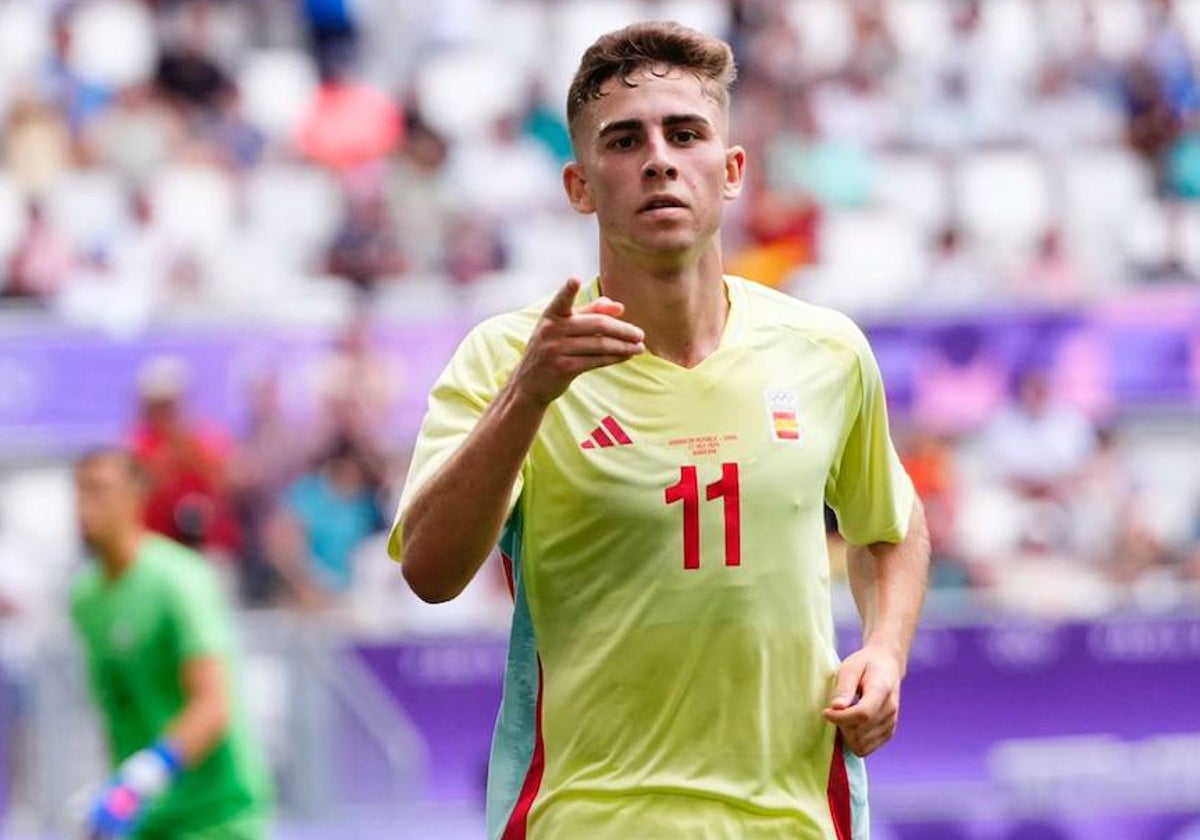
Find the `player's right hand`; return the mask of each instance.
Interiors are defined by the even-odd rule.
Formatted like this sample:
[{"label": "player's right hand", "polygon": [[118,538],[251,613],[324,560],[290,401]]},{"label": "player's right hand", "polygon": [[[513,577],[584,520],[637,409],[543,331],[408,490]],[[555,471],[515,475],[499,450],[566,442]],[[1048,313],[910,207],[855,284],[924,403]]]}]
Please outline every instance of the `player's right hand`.
[{"label": "player's right hand", "polygon": [[570,278],[559,290],[543,312],[512,379],[512,386],[521,395],[541,405],[547,405],[562,394],[576,377],[585,371],[618,363],[644,352],[644,332],[637,326],[620,319],[625,309],[621,303],[602,297],[585,306],[574,308],[574,301],[581,284],[578,278]]}]

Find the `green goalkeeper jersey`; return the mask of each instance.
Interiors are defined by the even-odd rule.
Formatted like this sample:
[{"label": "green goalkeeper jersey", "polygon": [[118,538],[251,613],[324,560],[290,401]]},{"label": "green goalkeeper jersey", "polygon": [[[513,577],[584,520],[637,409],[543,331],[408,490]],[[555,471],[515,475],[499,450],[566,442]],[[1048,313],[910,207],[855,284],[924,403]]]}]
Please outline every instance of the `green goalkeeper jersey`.
[{"label": "green goalkeeper jersey", "polygon": [[[71,592],[71,615],[83,641],[91,686],[103,717],[114,766],[158,739],[182,710],[186,699],[181,679],[183,665],[196,656],[218,656],[224,663],[232,687],[232,624],[215,575],[204,559],[185,547],[157,535],[146,536],[135,561],[116,581],[107,579],[98,564],[93,564],[78,577]],[[267,770],[238,703],[234,701],[230,730],[205,759],[182,773],[168,790],[151,804],[139,826],[138,838],[164,837],[207,828],[270,810],[271,788]]]}]

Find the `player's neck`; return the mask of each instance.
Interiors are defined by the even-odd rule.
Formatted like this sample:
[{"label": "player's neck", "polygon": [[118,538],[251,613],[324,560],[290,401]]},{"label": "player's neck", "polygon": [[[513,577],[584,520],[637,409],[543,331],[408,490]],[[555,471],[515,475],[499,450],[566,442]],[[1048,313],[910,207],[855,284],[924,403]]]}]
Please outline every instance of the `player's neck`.
[{"label": "player's neck", "polygon": [[134,564],[140,551],[145,532],[139,529],[122,534],[115,538],[108,544],[96,547],[97,557],[106,578],[113,580],[120,579]]},{"label": "player's neck", "polygon": [[625,305],[625,320],[640,326],[645,331],[645,345],[649,353],[686,368],[696,367],[719,347],[729,308],[722,272],[722,264],[719,249],[714,249],[697,260],[685,264],[652,266],[623,259],[611,253],[601,255],[601,287],[603,294]]}]

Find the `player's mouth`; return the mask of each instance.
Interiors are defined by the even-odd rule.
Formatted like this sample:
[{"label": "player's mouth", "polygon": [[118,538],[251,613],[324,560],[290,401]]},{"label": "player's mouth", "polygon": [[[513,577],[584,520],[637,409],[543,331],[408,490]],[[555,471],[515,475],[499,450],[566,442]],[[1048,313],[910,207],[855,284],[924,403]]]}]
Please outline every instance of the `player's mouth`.
[{"label": "player's mouth", "polygon": [[656,213],[660,212],[665,213],[677,209],[687,209],[687,204],[680,199],[669,195],[659,195],[651,198],[642,204],[637,211],[640,213]]}]

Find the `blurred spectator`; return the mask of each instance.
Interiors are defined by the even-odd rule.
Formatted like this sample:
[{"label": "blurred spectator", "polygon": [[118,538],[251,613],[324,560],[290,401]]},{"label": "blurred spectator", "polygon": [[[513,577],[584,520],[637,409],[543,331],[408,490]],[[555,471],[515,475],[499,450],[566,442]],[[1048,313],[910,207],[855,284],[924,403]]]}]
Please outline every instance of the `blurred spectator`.
[{"label": "blurred spectator", "polygon": [[157,86],[169,99],[184,108],[193,108],[209,111],[214,109],[232,83],[224,71],[208,53],[203,20],[203,3],[194,3],[191,8],[196,12],[186,17],[187,24],[178,43],[167,47],[160,55],[154,79]]},{"label": "blurred spectator", "polygon": [[561,169],[556,159],[542,144],[522,132],[518,117],[513,116],[500,119],[476,136],[462,139],[452,148],[447,163],[447,185],[463,206],[471,208],[471,213],[493,219],[511,221],[528,214],[562,206]]},{"label": "blurred spectator", "polygon": [[411,269],[421,272],[431,272],[440,268],[446,252],[452,212],[458,200],[443,176],[448,144],[413,110],[408,116],[405,145],[392,160],[385,187],[388,213],[399,248],[409,261]]},{"label": "blurred spectator", "polygon": [[388,448],[390,417],[404,389],[404,371],[393,358],[380,352],[376,346],[371,322],[364,311],[351,320],[338,336],[328,356],[318,361],[310,372],[310,387],[318,399],[318,418],[314,435],[318,449],[333,449],[335,442],[350,442],[365,462],[375,463]]},{"label": "blurred spectator", "polygon": [[1166,546],[1152,525],[1141,487],[1117,431],[1110,427],[1102,427],[1096,434],[1097,446],[1086,464],[1071,500],[1075,531],[1073,543],[1080,555],[1116,583],[1127,588],[1136,598],[1139,588],[1152,597],[1144,587],[1153,585],[1154,579],[1174,576],[1168,564]]},{"label": "blurred spectator", "polygon": [[232,499],[242,539],[239,555],[239,583],[242,602],[250,606],[261,606],[271,603],[280,595],[278,573],[271,561],[268,542],[268,531],[272,518],[276,515],[285,490],[298,479],[311,459],[312,429],[301,426],[284,411],[280,395],[280,380],[274,372],[257,377],[248,390],[249,414],[247,428],[235,445],[229,461],[229,481]]},{"label": "blurred spectator", "polygon": [[69,243],[54,227],[47,218],[41,203],[35,199],[27,203],[28,221],[23,235],[10,258],[5,282],[0,291],[0,295],[7,298],[29,298],[41,300],[50,297],[58,291],[68,276],[73,264],[73,253]]},{"label": "blurred spectator", "polygon": [[385,158],[403,141],[403,125],[400,112],[395,102],[384,93],[369,85],[351,80],[340,70],[333,70],[325,78],[309,104],[296,132],[296,146],[313,161],[334,170],[347,170]]},{"label": "blurred spectator", "polygon": [[479,215],[461,215],[450,220],[444,268],[449,278],[459,285],[468,285],[483,276],[504,269],[508,263],[507,253],[498,229],[485,218]]},{"label": "blurred spectator", "polygon": [[357,58],[358,28],[351,0],[303,0],[302,6],[313,54],[324,76],[351,68]]},{"label": "blurred spectator", "polygon": [[80,8],[77,4],[62,4],[53,12],[53,51],[39,79],[39,98],[57,107],[65,118],[72,135],[77,135],[87,123],[109,103],[111,91],[102,84],[83,75],[72,66],[72,53],[76,43],[72,23]]},{"label": "blurred spectator", "polygon": [[344,439],[335,441],[331,449],[319,458],[313,469],[288,488],[283,496],[283,512],[272,526],[271,543],[273,561],[291,592],[301,605],[319,607],[336,601],[350,589],[354,577],[353,558],[356,548],[366,539],[386,525],[378,500],[381,476],[378,464],[369,461],[354,442]]},{"label": "blurred spectator", "polygon": [[167,311],[173,302],[185,301],[197,291],[196,265],[187,253],[156,222],[152,205],[144,193],[132,196],[133,226],[113,231],[112,237],[103,247],[84,255],[84,259],[56,298],[56,309],[67,321],[92,326],[101,326],[119,334],[126,334],[143,329],[154,317]]},{"label": "blurred spectator", "polygon": [[183,140],[186,129],[174,112],[164,104],[156,89],[150,85],[131,85],[118,92],[111,105],[88,126],[84,136],[87,147],[97,161],[120,174],[127,182],[140,188],[148,184],[156,171],[166,164]]},{"label": "blurred spectator", "polygon": [[1154,66],[1145,61],[1136,61],[1128,68],[1125,78],[1125,90],[1127,125],[1127,142],[1153,169],[1160,194],[1169,194],[1170,190],[1166,166],[1168,153],[1180,136],[1183,122],[1180,115],[1173,106]]},{"label": "blurred spectator", "polygon": [[931,548],[931,584],[938,587],[957,588],[971,583],[965,563],[958,550],[956,535],[959,504],[959,482],[954,462],[955,455],[950,440],[914,425],[905,436],[901,459],[925,508]]},{"label": "blurred spectator", "polygon": [[196,421],[188,415],[185,402],[191,375],[186,363],[177,357],[161,356],[149,360],[138,373],[138,389],[141,403],[138,417],[129,435],[129,444],[134,455],[147,471],[150,486],[146,509],[146,526],[186,545],[223,559],[230,559],[239,548],[241,536],[230,495],[226,470],[230,448],[229,435],[213,425]]},{"label": "blurred spectator", "polygon": [[1038,304],[1063,306],[1082,302],[1085,296],[1082,271],[1065,248],[1061,229],[1051,226],[1041,236],[1033,259],[1013,276],[1008,286],[1009,293],[1016,299]]},{"label": "blurred spectator", "polygon": [[362,292],[370,292],[382,281],[393,279],[405,269],[406,262],[387,214],[387,207],[383,197],[372,192],[366,195],[347,194],[348,209],[341,227],[336,233],[328,251],[326,263],[328,272],[346,279]]},{"label": "blurred spectator", "polygon": [[1096,446],[1096,432],[1091,422],[1080,412],[1056,399],[1052,393],[1047,371],[1032,367],[1016,375],[1015,399],[997,412],[985,432],[986,453],[992,469],[1018,496],[1059,500],[1066,497],[1085,467]]},{"label": "blurred spectator", "polygon": [[994,296],[996,292],[994,278],[969,241],[965,241],[961,230],[956,225],[949,225],[939,232],[920,300],[915,302],[919,307],[937,310],[966,311],[977,307]]},{"label": "blurred spectator", "polygon": [[10,110],[4,132],[3,155],[9,171],[18,184],[30,195],[43,193],[71,163],[70,137],[61,113],[27,95],[17,100]]}]

